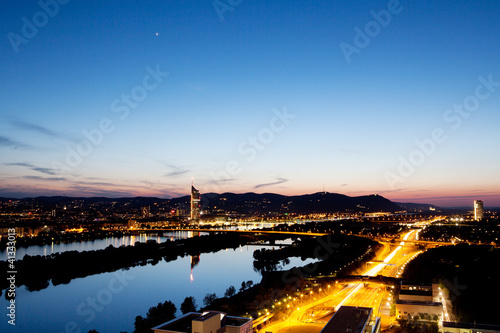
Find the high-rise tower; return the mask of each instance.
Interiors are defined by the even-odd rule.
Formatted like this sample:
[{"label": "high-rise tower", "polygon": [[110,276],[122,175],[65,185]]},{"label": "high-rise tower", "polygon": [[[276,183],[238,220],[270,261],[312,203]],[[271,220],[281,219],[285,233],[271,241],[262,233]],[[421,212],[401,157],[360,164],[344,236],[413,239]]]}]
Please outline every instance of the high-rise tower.
[{"label": "high-rise tower", "polygon": [[474,220],[479,221],[483,219],[483,201],[479,200],[475,200],[474,203]]},{"label": "high-rise tower", "polygon": [[192,184],[191,191],[191,212],[190,217],[191,223],[195,222],[199,222],[200,216],[200,200],[201,198],[200,193]]}]

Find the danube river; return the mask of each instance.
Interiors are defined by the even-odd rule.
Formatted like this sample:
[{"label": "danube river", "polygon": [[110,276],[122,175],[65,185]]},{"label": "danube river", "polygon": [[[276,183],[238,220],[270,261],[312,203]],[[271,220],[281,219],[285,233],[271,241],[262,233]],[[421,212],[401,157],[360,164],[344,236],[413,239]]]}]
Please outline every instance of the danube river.
[{"label": "danube river", "polygon": [[[29,292],[24,286],[18,287],[16,298],[16,315],[15,328],[9,324],[6,314],[8,303],[5,297],[5,289],[0,300],[1,315],[0,332],[39,332],[56,333],[61,332],[86,333],[93,328],[102,333],[133,332],[135,316],[140,315],[145,316],[149,308],[167,300],[172,301],[178,309],[186,296],[195,296],[198,307],[202,306],[203,297],[208,293],[216,293],[220,298],[231,284],[238,290],[242,281],[252,280],[255,284],[260,282],[261,275],[253,270],[253,251],[262,246],[245,246],[234,250],[230,249],[204,254],[197,258],[185,257],[169,262],[161,261],[155,265],[150,264],[110,273],[105,273],[72,280],[68,285],[51,285],[42,291]],[[315,260],[303,261],[299,258],[290,258],[290,263],[285,268],[304,265]],[[182,237],[185,235],[166,235],[161,237]],[[81,246],[82,244],[75,243],[62,245]],[[154,240],[159,236],[147,236]],[[98,243],[104,247],[110,245]]]},{"label": "danube river", "polygon": [[[39,255],[44,256],[59,252],[74,251],[78,251],[78,252],[104,249],[111,245],[115,247],[133,245],[137,242],[144,243],[150,240],[154,240],[159,243],[165,242],[167,240],[185,239],[197,236],[208,235],[208,233],[201,232],[179,231],[175,231],[171,232],[166,232],[160,235],[151,233],[152,234],[145,234],[117,237],[109,237],[90,241],[86,241],[66,243],[54,243],[41,246],[36,245],[25,247],[20,247],[16,249],[16,258],[21,259],[26,255],[34,256]],[[0,249],[0,260],[7,260],[7,253],[6,249]]]},{"label": "danube river", "polygon": [[[149,240],[154,240],[160,243],[170,240],[183,239],[199,236],[208,235],[209,233],[203,232],[181,231],[170,231],[159,234],[151,233],[142,233],[138,235],[134,235],[118,237],[109,237],[90,241],[86,241],[66,243],[54,243],[41,246],[36,245],[25,247],[20,247],[16,249],[16,259],[21,259],[26,255],[34,256],[39,255],[43,256],[69,251],[78,251],[78,252],[104,249],[112,244],[115,247],[133,245],[137,242],[143,243]],[[230,230],[251,230],[253,229],[273,227],[279,223],[276,222],[253,222],[229,227]],[[5,248],[0,248],[0,260],[7,260],[7,252]],[[282,222],[278,224],[294,224],[298,222]],[[298,223],[303,225],[307,221],[303,221]]]}]

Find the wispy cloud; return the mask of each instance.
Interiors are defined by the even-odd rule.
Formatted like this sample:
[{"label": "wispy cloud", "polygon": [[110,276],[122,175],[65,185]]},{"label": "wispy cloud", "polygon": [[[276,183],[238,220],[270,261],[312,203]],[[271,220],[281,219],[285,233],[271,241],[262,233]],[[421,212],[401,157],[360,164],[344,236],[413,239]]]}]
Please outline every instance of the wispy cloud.
[{"label": "wispy cloud", "polygon": [[165,173],[165,177],[174,177],[189,172],[189,170],[178,170],[170,172],[166,174]]},{"label": "wispy cloud", "polygon": [[52,175],[56,175],[58,174],[55,170],[50,168],[40,167],[34,165],[30,163],[24,162],[19,162],[15,163],[4,163],[4,165],[13,166],[20,166],[28,168],[32,170],[37,171],[44,174]]},{"label": "wispy cloud", "polygon": [[53,181],[65,181],[66,179],[67,178],[59,177],[49,177],[31,176],[26,176],[22,177],[25,179],[36,180]]},{"label": "wispy cloud", "polygon": [[374,194],[383,195],[388,194],[401,192],[410,189],[408,188],[400,188],[398,189],[391,190],[387,190],[375,191],[377,190],[372,191],[368,190],[362,191],[348,191],[342,194],[344,194],[350,196],[364,196]]},{"label": "wispy cloud", "polygon": [[78,180],[80,181],[74,181],[74,183],[83,186],[99,186],[118,187],[132,187],[134,186],[128,185],[124,185],[108,182],[100,182],[86,181],[82,181]]},{"label": "wispy cloud", "polygon": [[226,185],[226,186],[231,183],[238,181],[238,179],[236,178],[225,178],[221,179],[216,179],[210,180],[204,183],[210,186],[215,186],[219,187],[222,185]]},{"label": "wispy cloud", "polygon": [[152,187],[156,185],[157,184],[149,181],[143,180],[145,181],[141,181],[141,183],[143,183],[149,186],[150,187]]},{"label": "wispy cloud", "polygon": [[15,120],[11,122],[13,126],[14,126],[18,129],[23,130],[30,131],[44,135],[50,137],[60,139],[62,139],[74,142],[77,141],[76,138],[73,138],[68,135],[63,134],[61,133],[57,133],[50,129],[41,125],[21,120]]},{"label": "wispy cloud", "polygon": [[151,188],[155,187],[156,188],[161,188],[167,186],[167,187],[171,187],[175,186],[174,184],[170,183],[164,183],[160,181],[159,181],[141,180],[140,182],[146,185]]},{"label": "wispy cloud", "polygon": [[260,188],[263,187],[272,186],[284,183],[290,180],[283,178],[276,178],[277,180],[276,182],[268,183],[259,184],[254,187],[254,189]]},{"label": "wispy cloud", "polygon": [[373,193],[381,194],[388,193],[392,193],[404,191],[410,189],[408,188],[398,188],[400,189],[388,190],[376,191]]},{"label": "wispy cloud", "polygon": [[0,147],[14,147],[15,149],[23,147],[25,148],[29,148],[30,146],[24,144],[13,140],[9,138],[4,136],[0,136]]},{"label": "wispy cloud", "polygon": [[184,167],[180,167],[163,161],[159,161],[160,163],[164,165],[168,168],[173,170],[168,172],[163,176],[165,177],[173,177],[184,174],[190,171],[190,170]]},{"label": "wispy cloud", "polygon": [[[102,189],[103,188],[111,188],[138,189],[144,189],[144,186],[127,183],[121,184],[123,183],[115,183],[103,181],[97,181],[79,180],[70,181],[73,185],[82,187],[95,189],[96,188]],[[145,181],[141,181],[142,183],[146,183]]]},{"label": "wispy cloud", "polygon": [[19,129],[34,131],[42,134],[54,137],[57,137],[56,133],[46,128],[36,124],[31,123],[24,121],[13,121],[12,124]]},{"label": "wispy cloud", "polygon": [[130,193],[130,191],[113,190],[101,189],[90,187],[82,185],[76,185],[71,187],[71,190],[80,195],[83,194],[86,196],[100,196],[113,198],[114,197],[133,197],[134,195]]}]

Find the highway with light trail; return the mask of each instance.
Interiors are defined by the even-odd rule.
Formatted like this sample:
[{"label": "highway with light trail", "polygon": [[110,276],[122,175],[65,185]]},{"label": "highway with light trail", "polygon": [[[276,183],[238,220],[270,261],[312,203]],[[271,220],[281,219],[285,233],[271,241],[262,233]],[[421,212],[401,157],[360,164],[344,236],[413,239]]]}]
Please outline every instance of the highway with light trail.
[{"label": "highway with light trail", "polygon": [[[374,309],[374,315],[382,317],[382,324],[385,326],[389,325],[391,320],[390,313],[390,304],[392,304],[392,294],[391,290],[387,290],[386,286],[374,285],[360,282],[358,283],[335,284],[323,293],[314,298],[308,304],[303,304],[292,311],[289,317],[262,328],[260,332],[272,332],[277,333],[288,327],[310,325],[308,331],[313,332],[319,332],[327,321],[326,317],[343,305],[370,307]],[[412,230],[403,235],[401,242],[394,248],[390,249],[389,245],[385,244],[383,249],[371,263],[369,267],[360,275],[367,276],[375,276],[379,275],[393,277],[399,277],[408,261],[414,258],[420,251],[414,246],[405,246],[405,241],[415,240],[417,236],[417,230]],[[311,298],[313,296],[309,295],[307,297]]]}]

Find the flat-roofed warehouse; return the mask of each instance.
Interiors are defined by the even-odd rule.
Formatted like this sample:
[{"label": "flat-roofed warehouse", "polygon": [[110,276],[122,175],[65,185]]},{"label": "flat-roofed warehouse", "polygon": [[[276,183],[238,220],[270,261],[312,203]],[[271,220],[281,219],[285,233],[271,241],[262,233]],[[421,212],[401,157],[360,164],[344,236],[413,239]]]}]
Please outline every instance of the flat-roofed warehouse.
[{"label": "flat-roofed warehouse", "polygon": [[373,318],[373,309],[366,307],[341,306],[328,323],[326,324],[321,333],[380,333],[380,317]]}]

